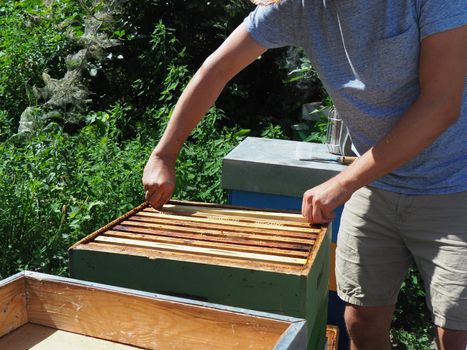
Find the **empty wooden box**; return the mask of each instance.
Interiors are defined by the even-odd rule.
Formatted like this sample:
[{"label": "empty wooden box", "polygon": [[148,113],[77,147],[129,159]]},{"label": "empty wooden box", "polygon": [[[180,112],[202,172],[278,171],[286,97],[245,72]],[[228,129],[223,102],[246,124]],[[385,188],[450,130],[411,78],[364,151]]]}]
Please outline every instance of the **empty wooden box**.
[{"label": "empty wooden box", "polygon": [[329,263],[329,239],[325,227],[309,225],[298,213],[262,211],[187,202],[171,202],[159,212],[146,204],[140,206],[74,245],[70,250],[70,270],[72,277],[81,279],[199,300],[302,318],[306,318],[309,339],[308,349],[324,349],[327,307]]},{"label": "empty wooden box", "polygon": [[173,349],[186,350],[279,349],[300,350],[306,346],[305,324],[304,320],[176,298],[142,292],[30,272],[24,272],[0,282],[0,349],[24,350],[29,349],[41,350],[124,349]]},{"label": "empty wooden box", "polygon": [[338,348],[339,328],[336,326],[332,325],[328,325],[326,329],[326,340],[327,338],[326,345],[326,350],[337,350]]}]

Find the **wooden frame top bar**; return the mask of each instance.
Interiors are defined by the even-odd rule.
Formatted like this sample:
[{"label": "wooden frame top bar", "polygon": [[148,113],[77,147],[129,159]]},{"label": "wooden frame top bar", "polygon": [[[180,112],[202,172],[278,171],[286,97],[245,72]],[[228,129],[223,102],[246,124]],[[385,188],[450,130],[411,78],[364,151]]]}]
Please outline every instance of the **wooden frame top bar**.
[{"label": "wooden frame top bar", "polygon": [[297,212],[264,210],[184,201],[171,201],[159,211],[144,203],[73,245],[69,250],[90,250],[121,254],[144,256],[155,259],[171,259],[268,271],[281,272],[300,275],[307,275],[326,232],[327,226],[311,225]]}]

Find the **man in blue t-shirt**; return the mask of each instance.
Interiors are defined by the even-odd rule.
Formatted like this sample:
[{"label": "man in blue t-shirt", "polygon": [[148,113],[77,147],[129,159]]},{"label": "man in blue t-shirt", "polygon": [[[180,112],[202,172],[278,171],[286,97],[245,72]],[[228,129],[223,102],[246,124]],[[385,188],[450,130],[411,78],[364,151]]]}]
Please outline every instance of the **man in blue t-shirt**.
[{"label": "man in blue t-shirt", "polygon": [[175,159],[188,135],[213,103],[229,80],[268,49],[290,45],[302,47],[306,51],[348,128],[359,159],[337,176],[304,193],[302,207],[303,216],[312,223],[328,223],[334,218],[334,209],[346,202],[339,232],[336,255],[336,274],[339,296],[347,302],[345,318],[353,349],[390,349],[389,329],[400,285],[410,264],[416,263],[425,283],[428,306],[432,312],[440,349],[466,350],[467,344],[467,11],[466,0],[381,0],[370,2],[362,0],[261,0],[262,6],[258,6],[214,53],[209,56],[188,85],[178,102],[164,135],[150,156],[143,175],[146,198],[155,207],[159,207],[170,199],[175,185]]}]

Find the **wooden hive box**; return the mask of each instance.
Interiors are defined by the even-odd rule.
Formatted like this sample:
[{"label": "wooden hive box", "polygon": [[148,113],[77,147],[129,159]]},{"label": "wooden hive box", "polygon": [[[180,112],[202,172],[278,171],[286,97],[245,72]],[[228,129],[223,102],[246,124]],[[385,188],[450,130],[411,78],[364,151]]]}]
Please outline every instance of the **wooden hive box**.
[{"label": "wooden hive box", "polygon": [[269,349],[280,350],[300,350],[306,346],[306,329],[304,320],[176,298],[153,294],[30,272],[24,272],[0,282],[0,349],[23,350],[29,349],[40,350],[77,350],[90,349],[97,350],[164,349],[193,350]]},{"label": "wooden hive box", "polygon": [[339,329],[338,326],[330,325],[328,325],[326,329],[326,340],[327,338],[326,345],[327,346],[326,350],[337,350],[338,348]]},{"label": "wooden hive box", "polygon": [[192,299],[302,318],[306,318],[309,339],[308,350],[324,349],[327,312],[330,237],[326,233],[326,227],[311,226],[297,213],[252,210],[206,204],[174,201],[157,211],[145,203],[77,243],[70,250],[70,275],[75,278],[147,291],[192,298]]}]

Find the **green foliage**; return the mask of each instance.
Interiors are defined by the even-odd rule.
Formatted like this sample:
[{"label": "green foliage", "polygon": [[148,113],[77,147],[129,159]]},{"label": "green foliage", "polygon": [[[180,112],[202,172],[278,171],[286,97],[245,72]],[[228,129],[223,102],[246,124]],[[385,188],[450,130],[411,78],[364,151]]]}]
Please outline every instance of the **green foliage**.
[{"label": "green foliage", "polygon": [[285,61],[285,65],[293,68],[288,74],[288,76],[285,82],[288,83],[292,83],[302,81],[311,80],[309,79],[317,80],[318,76],[316,71],[313,67],[310,60],[301,49],[292,49],[289,54]]},{"label": "green foliage", "polygon": [[[63,73],[65,65],[65,58],[72,46],[67,37],[67,32],[59,26],[66,20],[71,23],[80,22],[81,16],[76,2],[71,0],[65,1],[53,1],[49,6],[41,1],[12,0],[3,2],[0,6],[0,109],[5,111],[17,122],[22,111],[29,105],[36,104],[31,90],[33,86],[41,83],[41,76],[44,70],[48,69],[52,75]],[[74,28],[70,23],[69,28]]]},{"label": "green foliage", "polygon": [[327,130],[328,120],[326,116],[324,114],[320,113],[320,115],[319,120],[314,122],[312,127],[309,132],[309,134],[305,137],[303,141],[308,142],[322,143],[326,143]]},{"label": "green foliage", "polygon": [[314,102],[323,101],[323,105],[327,106],[330,99],[319,78],[318,73],[313,66],[309,58],[306,54],[303,49],[300,48],[290,47],[280,62],[280,65],[287,71],[287,75],[284,79],[284,83],[289,87],[294,87],[303,93],[305,97],[308,101],[304,102]]},{"label": "green foliage", "polygon": [[5,277],[20,269],[30,269],[61,274],[65,273],[67,266],[67,248],[76,241],[142,201],[140,179],[146,156],[151,150],[137,139],[120,144],[117,139],[119,132],[115,127],[118,116],[119,106],[109,112],[99,112],[88,118],[88,124],[76,136],[68,136],[57,124],[52,123],[26,143],[14,138],[0,145],[0,242],[0,250],[9,253],[0,255],[0,277]]},{"label": "green foliage", "polygon": [[150,49],[146,52],[141,53],[139,57],[143,65],[150,74],[143,76],[133,82],[134,92],[139,96],[143,96],[155,100],[158,95],[158,100],[162,102],[173,102],[173,93],[178,91],[183,88],[188,79],[188,71],[184,63],[185,53],[185,49],[175,36],[175,30],[168,27],[160,20],[156,24],[150,38]]},{"label": "green foliage", "polygon": [[[92,79],[93,91],[101,97],[96,108],[101,109],[101,104],[110,105],[122,99],[134,109],[130,118],[136,122],[145,122],[143,117],[148,107],[158,98],[161,87],[161,77],[165,76],[167,62],[177,61],[174,66],[186,66],[187,70],[192,73],[199,67],[210,53],[214,51],[243,19],[253,7],[248,1],[236,0],[228,0],[205,2],[196,0],[154,1],[146,2],[131,0],[125,3],[117,24],[115,36],[122,40],[122,45],[111,49],[112,57],[103,62],[99,73]],[[291,131],[290,126],[300,118],[301,105],[306,102],[322,100],[322,89],[311,88],[313,83],[308,83],[307,88],[294,84],[284,84],[289,71],[296,68],[295,63],[287,59],[288,49],[267,52],[232,80],[224,90],[217,101],[217,106],[225,112],[226,118],[219,122],[222,126],[234,127],[238,125],[245,129],[251,129],[251,134],[259,136],[264,128],[270,123],[281,126],[285,137],[290,137]],[[158,24],[162,19],[164,26],[161,30]],[[179,57],[177,53],[183,53],[184,57]],[[174,98],[178,97],[178,93],[174,93]]]},{"label": "green foliage", "polygon": [[261,137],[272,139],[285,139],[287,138],[283,129],[280,125],[275,125],[271,123],[270,123],[266,125],[266,127],[262,130],[261,135]]},{"label": "green foliage", "polygon": [[434,338],[433,326],[432,326],[430,313],[425,303],[425,294],[423,282],[417,268],[411,268],[402,286],[393,320],[391,332],[391,336],[393,348],[403,350],[407,349],[420,350],[427,350],[431,349],[430,345]]},{"label": "green foliage", "polygon": [[309,114],[310,120],[305,120],[301,123],[292,126],[295,132],[294,139],[299,141],[321,143],[326,143],[328,122],[328,116],[330,109],[334,107],[332,101],[328,96],[322,104],[317,104],[315,108]]},{"label": "green foliage", "polygon": [[0,110],[0,142],[5,141],[12,134],[13,130],[13,122],[12,118],[9,117],[6,111],[2,110]]},{"label": "green foliage", "polygon": [[177,161],[177,182],[175,196],[178,198],[195,200],[204,202],[225,203],[227,198],[226,193],[222,188],[221,183],[221,171],[223,158],[245,137],[249,134],[250,130],[234,128],[229,129],[227,128],[220,129],[216,127],[216,123],[223,117],[223,113],[219,109],[212,108],[193,132],[189,141],[185,144]]}]

